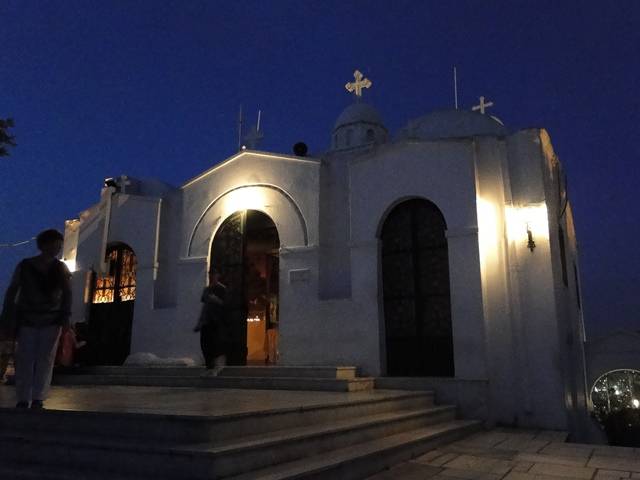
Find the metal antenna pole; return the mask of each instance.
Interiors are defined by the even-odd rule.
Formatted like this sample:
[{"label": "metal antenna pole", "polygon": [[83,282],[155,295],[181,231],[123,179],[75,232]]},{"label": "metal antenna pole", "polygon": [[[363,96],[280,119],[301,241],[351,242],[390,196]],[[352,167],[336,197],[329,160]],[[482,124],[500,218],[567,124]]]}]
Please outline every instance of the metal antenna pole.
[{"label": "metal antenna pole", "polygon": [[238,125],[238,149],[239,151],[242,147],[242,125],[243,121],[242,110],[242,104],[240,104],[239,112]]},{"label": "metal antenna pole", "polygon": [[453,67],[454,81],[454,96],[455,108],[457,111],[458,107],[458,99],[457,80],[457,70],[456,66]]}]

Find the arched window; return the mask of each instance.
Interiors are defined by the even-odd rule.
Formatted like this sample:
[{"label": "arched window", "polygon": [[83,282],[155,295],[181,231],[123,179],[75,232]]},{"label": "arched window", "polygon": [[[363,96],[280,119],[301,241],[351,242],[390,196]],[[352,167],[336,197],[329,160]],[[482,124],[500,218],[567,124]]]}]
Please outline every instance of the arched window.
[{"label": "arched window", "polygon": [[603,420],[608,414],[625,409],[636,409],[640,408],[640,371],[629,369],[621,369],[609,372],[599,377],[594,384],[591,393],[591,398],[594,409],[594,413],[599,420]]},{"label": "arched window", "polygon": [[345,144],[347,147],[351,146],[353,133],[352,129],[347,129],[346,133],[346,137]]},{"label": "arched window", "polygon": [[119,244],[110,247],[107,251],[106,260],[108,267],[108,271],[104,274],[95,274],[92,303],[107,303],[131,301],[135,300],[136,294],[136,272],[137,262],[136,257],[132,249],[123,244]]},{"label": "arched window", "polygon": [[366,141],[369,142],[373,142],[375,139],[375,134],[373,129],[368,129],[366,132]]}]

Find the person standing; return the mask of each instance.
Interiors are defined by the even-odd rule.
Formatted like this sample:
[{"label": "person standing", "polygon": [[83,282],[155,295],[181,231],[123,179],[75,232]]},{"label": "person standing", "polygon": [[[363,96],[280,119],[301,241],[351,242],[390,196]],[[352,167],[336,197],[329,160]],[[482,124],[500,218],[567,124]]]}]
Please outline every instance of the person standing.
[{"label": "person standing", "polygon": [[17,265],[4,299],[1,322],[4,326],[15,325],[17,338],[15,383],[16,383],[17,408],[42,409],[50,386],[53,366],[61,328],[69,325],[71,298],[70,272],[64,263],[56,258],[60,252],[63,244],[63,235],[57,230],[52,229],[41,232],[36,239],[37,246],[41,253],[34,257],[24,259]]},{"label": "person standing", "polygon": [[209,284],[203,291],[201,298],[203,305],[198,323],[194,329],[195,332],[200,332],[200,343],[206,366],[210,375],[217,375],[226,364],[229,339],[229,333],[227,323],[225,303],[226,297],[226,287],[220,281],[220,273],[213,269],[209,274]]}]

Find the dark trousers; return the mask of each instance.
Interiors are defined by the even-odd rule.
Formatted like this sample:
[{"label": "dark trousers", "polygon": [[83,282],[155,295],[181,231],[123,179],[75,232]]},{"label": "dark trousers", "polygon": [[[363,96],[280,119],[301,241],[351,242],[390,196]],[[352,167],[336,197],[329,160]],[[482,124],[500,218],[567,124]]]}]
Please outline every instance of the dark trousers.
[{"label": "dark trousers", "polygon": [[200,343],[202,352],[205,362],[206,368],[210,369],[214,367],[214,360],[218,355],[216,351],[216,345],[215,330],[212,325],[204,325],[200,332]]}]

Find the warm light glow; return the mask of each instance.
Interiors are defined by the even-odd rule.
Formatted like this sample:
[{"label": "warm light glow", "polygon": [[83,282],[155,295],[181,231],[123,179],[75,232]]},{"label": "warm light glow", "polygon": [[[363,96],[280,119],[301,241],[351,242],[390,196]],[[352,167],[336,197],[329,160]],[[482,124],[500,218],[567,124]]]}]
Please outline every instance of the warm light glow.
[{"label": "warm light glow", "polygon": [[63,261],[71,273],[75,272],[77,268],[76,267],[76,261],[74,258],[73,260],[69,259],[65,259],[61,260]]},{"label": "warm light glow", "polygon": [[227,214],[231,214],[238,211],[254,209],[252,210],[264,210],[265,203],[264,193],[262,192],[260,187],[246,187],[234,190],[230,192],[225,196],[225,200],[227,209]]},{"label": "warm light glow", "polygon": [[492,261],[496,258],[497,252],[498,235],[497,231],[498,223],[498,214],[496,206],[487,200],[477,197],[478,236],[480,255],[483,266],[488,262]]},{"label": "warm light glow", "polygon": [[530,205],[517,207],[513,206],[506,206],[505,210],[506,216],[506,220],[507,236],[510,242],[515,242],[520,245],[526,247],[528,243],[528,230],[531,230],[532,238],[537,244],[541,239],[549,240],[548,215],[547,208],[545,203],[535,205]]},{"label": "warm light glow", "polygon": [[632,402],[633,407],[635,408],[639,408],[640,406],[640,400],[636,399],[633,399]]}]

